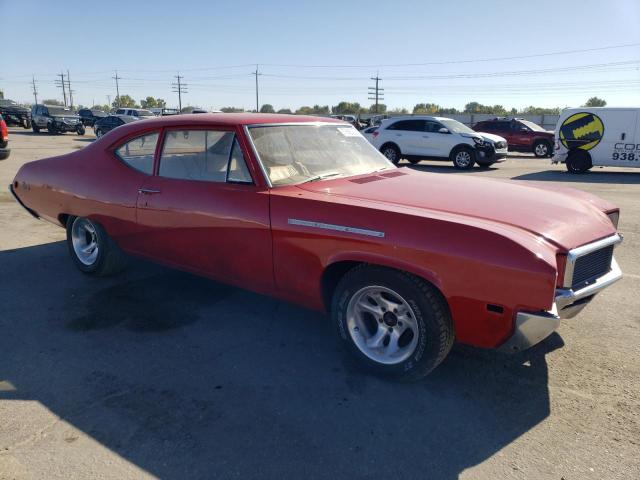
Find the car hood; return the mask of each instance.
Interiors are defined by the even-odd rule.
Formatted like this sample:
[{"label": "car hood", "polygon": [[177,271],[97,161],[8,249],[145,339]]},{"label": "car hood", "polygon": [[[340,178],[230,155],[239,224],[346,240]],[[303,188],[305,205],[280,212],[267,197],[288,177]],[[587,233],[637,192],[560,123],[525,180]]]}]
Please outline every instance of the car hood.
[{"label": "car hood", "polygon": [[409,168],[403,168],[396,171],[302,184],[299,188],[309,191],[376,202],[375,208],[393,208],[393,205],[413,207],[428,212],[441,212],[493,222],[532,233],[545,239],[563,251],[615,234],[615,229],[603,211],[615,209],[615,206],[595,196],[577,190],[566,188],[557,189],[525,181],[500,180],[448,173],[433,173],[419,172]]},{"label": "car hood", "polygon": [[506,142],[506,139],[502,137],[497,135],[484,132],[478,132],[474,134],[462,134],[463,136],[471,138],[480,136],[481,137],[485,140],[489,140],[495,143],[496,142]]},{"label": "car hood", "polygon": [[68,120],[79,121],[80,119],[80,117],[79,116],[69,115],[49,115],[52,117],[61,120]]}]

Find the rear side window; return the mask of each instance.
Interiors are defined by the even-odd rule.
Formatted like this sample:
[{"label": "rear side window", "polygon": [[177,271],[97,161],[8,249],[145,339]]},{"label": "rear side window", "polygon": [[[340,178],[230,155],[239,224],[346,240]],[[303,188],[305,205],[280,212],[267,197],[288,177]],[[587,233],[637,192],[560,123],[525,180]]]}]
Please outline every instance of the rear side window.
[{"label": "rear side window", "polygon": [[157,132],[150,134],[138,137],[131,140],[116,149],[115,153],[121,160],[131,167],[150,176],[153,172],[153,163],[155,151],[159,136]]},{"label": "rear side window", "polygon": [[184,130],[166,132],[160,163],[159,175],[166,177],[178,179],[207,181],[214,182],[226,182],[227,172],[234,136],[233,132],[223,131],[199,130]]},{"label": "rear side window", "polygon": [[394,123],[387,128],[389,130],[414,131],[422,132],[425,131],[425,124],[424,120],[406,120],[402,121],[398,121]]}]

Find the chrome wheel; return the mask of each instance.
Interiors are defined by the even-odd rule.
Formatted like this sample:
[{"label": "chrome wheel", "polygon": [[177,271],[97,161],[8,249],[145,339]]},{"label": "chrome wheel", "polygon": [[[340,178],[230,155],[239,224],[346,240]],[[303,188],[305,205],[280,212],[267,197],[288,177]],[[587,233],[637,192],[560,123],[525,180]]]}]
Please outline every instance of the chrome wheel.
[{"label": "chrome wheel", "polygon": [[383,152],[383,154],[386,158],[395,163],[397,160],[397,154],[396,149],[388,147],[390,148],[386,148]]},{"label": "chrome wheel", "polygon": [[543,143],[540,143],[536,145],[534,153],[538,156],[541,157],[546,156],[548,153],[548,148],[547,144]]},{"label": "chrome wheel", "polygon": [[419,336],[418,324],[415,314],[405,299],[391,289],[380,286],[369,286],[361,289],[354,294],[350,300],[346,312],[346,322],[349,333],[354,343],[361,352],[373,361],[384,364],[391,365],[400,363],[409,358],[416,348]]},{"label": "chrome wheel", "polygon": [[71,237],[73,249],[79,261],[86,266],[91,266],[96,262],[99,250],[96,230],[94,225],[87,218],[76,218],[72,226]]},{"label": "chrome wheel", "polygon": [[471,163],[471,156],[469,152],[465,150],[460,150],[455,156],[455,161],[458,166],[464,168],[468,167]]}]

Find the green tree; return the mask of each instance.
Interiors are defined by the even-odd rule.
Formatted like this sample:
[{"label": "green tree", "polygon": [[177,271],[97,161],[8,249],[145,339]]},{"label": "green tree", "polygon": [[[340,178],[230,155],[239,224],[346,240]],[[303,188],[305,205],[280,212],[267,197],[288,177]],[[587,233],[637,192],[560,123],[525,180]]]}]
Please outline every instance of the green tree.
[{"label": "green tree", "polygon": [[46,105],[51,105],[64,106],[64,103],[56,99],[46,99],[41,102]]},{"label": "green tree", "polygon": [[405,108],[393,108],[395,109],[388,110],[387,113],[396,114],[403,114],[405,115],[409,113],[407,109]]},{"label": "green tree", "polygon": [[119,107],[128,108],[140,108],[140,107],[131,96],[127,95],[120,95],[119,100],[119,102],[117,96],[112,105],[115,108]]},{"label": "green tree", "polygon": [[438,112],[436,113],[441,114],[458,114],[461,112],[455,108],[451,107],[449,108],[439,108]]},{"label": "green tree", "polygon": [[298,110],[297,109],[295,113],[299,115],[310,115],[314,113],[313,110],[313,108],[308,106],[302,106]]},{"label": "green tree", "polygon": [[147,96],[146,99],[140,100],[140,104],[142,108],[165,108],[166,106],[166,101],[160,98],[155,98],[151,96]]},{"label": "green tree", "polygon": [[[542,114],[557,115],[561,112],[559,107],[548,108],[542,107],[529,106],[517,112],[518,113],[532,115],[540,115]],[[516,109],[512,109],[512,113],[513,111]]]},{"label": "green tree", "polygon": [[384,103],[379,103],[378,106],[377,113],[376,110],[376,105],[374,104],[371,105],[368,110],[369,113],[375,113],[382,114],[387,112],[387,107]]},{"label": "green tree", "polygon": [[338,105],[334,106],[331,110],[333,114],[353,114],[366,113],[367,109],[362,108],[358,102],[351,102],[341,101]]},{"label": "green tree", "polygon": [[322,106],[317,104],[312,107],[312,113],[315,114],[324,115],[328,115],[330,112],[330,108],[328,105]]},{"label": "green tree", "polygon": [[434,114],[438,112],[440,108],[440,106],[436,104],[430,103],[421,103],[415,105],[413,109],[413,114]]},{"label": "green tree", "polygon": [[244,112],[244,110],[243,108],[233,107],[222,107],[221,110],[222,112],[227,113],[231,113]]},{"label": "green tree", "polygon": [[101,105],[100,104],[96,104],[91,107],[91,109],[96,110],[100,110],[105,112],[109,112],[111,108],[110,106],[105,104]]},{"label": "green tree", "polygon": [[584,106],[587,107],[602,107],[606,106],[607,102],[603,99],[594,96],[588,99]]},{"label": "green tree", "polygon": [[284,109],[280,109],[276,112],[279,114],[292,114],[292,111],[288,108],[282,108]]},{"label": "green tree", "polygon": [[275,113],[275,111],[274,107],[270,104],[263,104],[260,109],[260,113]]}]

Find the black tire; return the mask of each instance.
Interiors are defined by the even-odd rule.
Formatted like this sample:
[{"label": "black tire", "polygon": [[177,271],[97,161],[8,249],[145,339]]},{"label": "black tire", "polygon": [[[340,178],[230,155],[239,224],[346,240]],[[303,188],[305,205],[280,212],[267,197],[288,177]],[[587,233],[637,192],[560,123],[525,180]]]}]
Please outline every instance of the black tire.
[{"label": "black tire", "polygon": [[589,153],[583,150],[578,149],[570,151],[565,162],[567,170],[571,173],[577,174],[585,172],[592,168],[592,163],[591,158]]},{"label": "black tire", "polygon": [[450,155],[450,159],[456,169],[463,170],[467,170],[472,169],[476,161],[476,153],[474,149],[468,146],[463,145],[454,148]]},{"label": "black tire", "polygon": [[47,129],[49,133],[54,135],[59,133],[58,129],[57,129],[53,123],[50,123],[47,128]]},{"label": "black tire", "polygon": [[96,137],[99,138],[103,136],[104,134],[100,128],[96,128],[94,132]]},{"label": "black tire", "polygon": [[[101,225],[83,217],[69,217],[66,224],[67,242],[69,252],[74,262],[80,271],[86,274],[96,276],[107,276],[115,274],[123,270],[126,266],[127,262],[127,258],[114,241],[109,236]],[[73,233],[74,223],[80,221],[85,222],[89,222],[95,231],[95,240],[97,244],[97,255],[94,261],[88,264],[82,261],[79,257],[74,248]]]},{"label": "black tire", "polygon": [[79,136],[83,136],[86,132],[84,125],[78,125],[76,132]]},{"label": "black tire", "polygon": [[535,156],[539,158],[543,158],[548,157],[552,154],[552,149],[551,145],[548,141],[544,140],[537,140],[533,145],[532,149]]},{"label": "black tire", "polygon": [[31,127],[31,121],[28,119],[26,119],[23,121],[23,125],[22,125],[24,129],[30,129]]},{"label": "black tire", "polygon": [[10,157],[10,149],[0,149],[0,160],[4,160]]},{"label": "black tire", "polygon": [[421,159],[411,158],[407,160],[409,161],[409,162],[414,165],[420,163]]},{"label": "black tire", "polygon": [[392,143],[387,143],[380,148],[380,152],[389,160],[396,165],[400,162],[401,156],[401,152],[398,146]]},{"label": "black tire", "polygon": [[34,123],[32,121],[32,129],[34,133],[38,133],[40,132],[40,128]]},{"label": "black tire", "polygon": [[479,168],[484,169],[486,169],[490,167],[496,163],[495,161],[490,161],[492,162],[483,162],[485,163],[476,162]]},{"label": "black tire", "polygon": [[[448,354],[454,342],[454,328],[446,301],[435,287],[421,279],[405,272],[384,267],[363,264],[347,272],[337,285],[332,299],[331,314],[340,341],[361,365],[377,374],[393,377],[405,381],[413,381],[424,377],[440,364]],[[405,300],[413,312],[418,332],[416,345],[407,358],[397,363],[388,364],[373,359],[359,348],[349,331],[348,309],[351,299],[366,287],[376,288],[383,287],[398,293],[401,298]],[[389,328],[382,321],[378,320],[383,330]],[[352,329],[357,332],[357,328]]]}]

